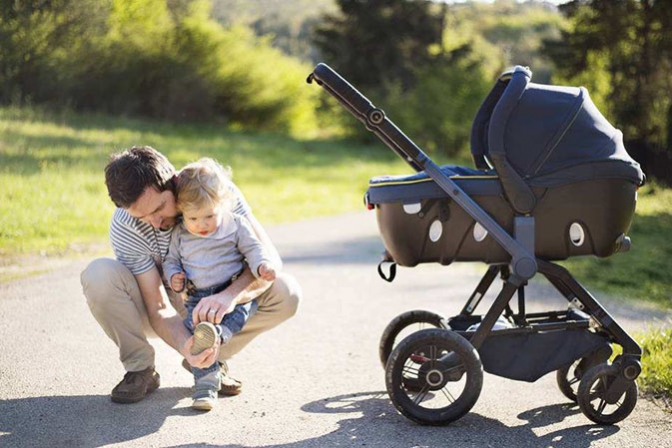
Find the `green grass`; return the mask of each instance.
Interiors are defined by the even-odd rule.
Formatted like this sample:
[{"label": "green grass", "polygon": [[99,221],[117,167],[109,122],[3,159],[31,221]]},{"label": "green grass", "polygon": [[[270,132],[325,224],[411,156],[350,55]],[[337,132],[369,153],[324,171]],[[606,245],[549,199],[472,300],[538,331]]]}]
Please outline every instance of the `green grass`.
[{"label": "green grass", "polygon": [[672,411],[672,369],[669,367],[672,366],[672,328],[663,329],[650,329],[646,332],[638,337],[638,341],[643,348],[643,352],[642,361],[643,369],[638,381],[643,391],[648,394],[656,398],[662,399],[670,411]]},{"label": "green grass", "polygon": [[[642,371],[637,380],[640,390],[644,395],[661,403],[668,412],[672,412],[672,369],[669,368],[672,364],[672,327],[667,326],[655,327],[651,326],[646,330],[635,333],[634,337],[642,348]],[[623,353],[623,349],[620,345],[612,344],[613,353],[610,359],[612,362]]]},{"label": "green grass", "polygon": [[363,209],[362,198],[370,177],[382,174],[410,172],[410,168],[381,144],[369,146],[342,141],[302,141],[279,135],[231,131],[214,125],[179,125],[98,115],[52,114],[34,109],[0,108],[0,257],[36,253],[59,254],[79,245],[105,241],[113,206],[106,194],[103,172],[109,154],[136,145],[150,145],[163,152],[177,168],[200,157],[209,156],[233,167],[234,178],[263,224],[273,224]]},{"label": "green grass", "polygon": [[631,251],[604,259],[578,257],[562,263],[591,289],[597,289],[621,297],[649,301],[666,308],[672,308],[672,189],[666,189],[649,183],[639,190],[636,212],[629,234],[632,240]]}]

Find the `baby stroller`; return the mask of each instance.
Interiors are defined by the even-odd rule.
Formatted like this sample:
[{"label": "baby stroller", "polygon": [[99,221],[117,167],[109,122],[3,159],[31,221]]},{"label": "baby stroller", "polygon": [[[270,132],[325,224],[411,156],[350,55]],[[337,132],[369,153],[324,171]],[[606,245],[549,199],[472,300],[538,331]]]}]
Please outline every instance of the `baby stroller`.
[{"label": "baby stroller", "polygon": [[[380,350],[388,393],[395,407],[406,417],[421,424],[444,425],[461,418],[474,406],[482,390],[483,371],[510,379],[532,382],[555,370],[560,391],[576,403],[589,419],[599,424],[613,424],[626,418],[636,406],[638,390],[635,380],[641,372],[641,348],[579,282],[564,268],[551,262],[581,255],[604,257],[629,250],[631,241],[626,235],[634,213],[638,187],[644,182],[644,174],[623,148],[622,133],[611,126],[595,107],[585,89],[532,84],[530,69],[518,66],[501,76],[476,115],[471,131],[471,150],[476,167],[438,166],[375,106],[326,64],[318,64],[307,80],[321,85],[383,142],[417,171],[416,175],[372,178],[364,200],[369,208],[375,210],[388,262],[408,267],[430,262],[481,261],[490,266],[459,314],[449,319],[429,311],[409,311],[392,320],[381,336]],[[566,310],[538,313],[525,313],[525,285],[539,272],[570,302]],[[474,312],[498,274],[504,285],[489,309],[481,316]],[[397,341],[398,335],[417,324],[430,326]],[[622,346],[622,353],[613,359],[612,344]],[[517,311],[509,304],[517,293]]]}]

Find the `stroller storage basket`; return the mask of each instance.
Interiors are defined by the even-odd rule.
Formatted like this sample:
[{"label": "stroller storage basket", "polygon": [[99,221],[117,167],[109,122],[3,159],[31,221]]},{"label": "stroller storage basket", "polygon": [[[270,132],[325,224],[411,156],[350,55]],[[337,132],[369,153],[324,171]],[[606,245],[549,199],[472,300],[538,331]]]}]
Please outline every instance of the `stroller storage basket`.
[{"label": "stroller storage basket", "polygon": [[545,375],[609,345],[608,338],[586,330],[576,329],[563,329],[546,332],[534,333],[525,333],[499,334],[496,330],[486,339],[478,351],[485,371],[502,377],[529,382],[533,382]]},{"label": "stroller storage basket", "polygon": [[[514,380],[533,382],[549,373],[600,350],[610,350],[608,336],[588,329],[588,317],[584,315],[578,318],[570,313],[560,318],[551,317],[552,312],[546,318],[536,320],[533,326],[500,330],[493,330],[478,350],[484,370],[489,373]],[[481,316],[473,315],[459,315],[449,320],[448,326],[469,340],[475,331],[465,331],[472,325],[481,322]]]},{"label": "stroller storage basket", "polygon": [[[425,174],[401,177],[379,177],[371,180],[366,196],[368,204],[375,205],[380,233],[387,251],[398,264],[408,267],[427,262],[437,262],[446,265],[456,261],[481,261],[487,263],[501,263],[510,261],[510,255],[469,215]],[[606,258],[621,249],[620,244],[631,223],[635,207],[636,185],[629,180],[619,179],[596,179],[548,188],[532,188],[538,202],[532,215],[535,219],[535,247],[536,257],[547,260],[560,260],[579,255],[594,255]],[[504,195],[497,176],[483,174],[474,170],[472,174],[453,176],[453,180],[499,223],[509,233],[513,232],[514,213]]]}]

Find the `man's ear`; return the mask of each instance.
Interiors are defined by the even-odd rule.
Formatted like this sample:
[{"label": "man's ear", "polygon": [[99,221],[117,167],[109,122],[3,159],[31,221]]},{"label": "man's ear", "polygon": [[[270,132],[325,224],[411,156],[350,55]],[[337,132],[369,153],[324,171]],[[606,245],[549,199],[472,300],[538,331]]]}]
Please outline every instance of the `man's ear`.
[{"label": "man's ear", "polygon": [[178,177],[177,173],[175,173],[168,182],[168,188],[173,194],[175,198],[177,198],[177,194],[176,193]]}]

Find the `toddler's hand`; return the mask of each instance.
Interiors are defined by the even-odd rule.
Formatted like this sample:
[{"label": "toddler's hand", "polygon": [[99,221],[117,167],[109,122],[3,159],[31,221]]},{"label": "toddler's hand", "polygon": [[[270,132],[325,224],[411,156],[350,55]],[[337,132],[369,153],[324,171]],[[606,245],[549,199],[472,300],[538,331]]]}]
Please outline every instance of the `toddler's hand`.
[{"label": "toddler's hand", "polygon": [[171,289],[175,292],[179,293],[180,292],[184,289],[185,284],[186,276],[184,272],[180,272],[180,273],[175,274],[171,277],[170,282]]},{"label": "toddler's hand", "polygon": [[272,265],[265,263],[260,263],[258,270],[259,277],[266,281],[274,281],[276,278],[276,272]]}]

